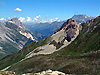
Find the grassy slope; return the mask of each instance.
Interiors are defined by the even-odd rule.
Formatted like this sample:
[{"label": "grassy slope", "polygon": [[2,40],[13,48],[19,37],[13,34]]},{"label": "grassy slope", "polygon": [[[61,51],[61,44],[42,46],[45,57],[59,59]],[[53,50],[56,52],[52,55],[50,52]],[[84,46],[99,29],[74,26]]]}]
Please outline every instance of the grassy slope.
[{"label": "grassy slope", "polygon": [[0,60],[1,59],[7,55],[8,54],[3,54],[1,50],[0,56]]},{"label": "grassy slope", "polygon": [[68,74],[100,74],[100,60],[99,62],[100,55],[99,57],[100,53],[100,52],[96,53],[87,54],[83,56],[45,56],[41,55],[32,57],[33,58],[27,59],[27,60],[20,63],[16,65],[13,65],[10,69],[9,67],[9,72],[10,70],[15,72],[18,73],[29,73],[34,72],[32,73],[37,72],[38,72],[49,69],[61,71]]},{"label": "grassy slope", "polygon": [[23,49],[18,52],[15,53],[7,56],[0,60],[0,69],[2,69],[6,67],[11,65],[12,64],[16,63],[22,59],[31,51],[37,47],[41,46],[46,44],[49,39],[49,37],[48,37],[43,40],[38,41],[40,42],[35,42],[31,43],[23,48]]}]

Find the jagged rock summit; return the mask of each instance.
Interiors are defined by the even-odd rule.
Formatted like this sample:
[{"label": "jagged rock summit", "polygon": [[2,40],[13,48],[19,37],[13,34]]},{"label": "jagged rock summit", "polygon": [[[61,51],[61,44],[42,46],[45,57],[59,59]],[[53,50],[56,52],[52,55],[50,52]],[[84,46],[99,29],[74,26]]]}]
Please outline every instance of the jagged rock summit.
[{"label": "jagged rock summit", "polygon": [[11,22],[14,23],[20,27],[21,27],[25,30],[30,30],[28,29],[24,26],[20,20],[17,19],[19,18],[13,18],[12,17]]}]

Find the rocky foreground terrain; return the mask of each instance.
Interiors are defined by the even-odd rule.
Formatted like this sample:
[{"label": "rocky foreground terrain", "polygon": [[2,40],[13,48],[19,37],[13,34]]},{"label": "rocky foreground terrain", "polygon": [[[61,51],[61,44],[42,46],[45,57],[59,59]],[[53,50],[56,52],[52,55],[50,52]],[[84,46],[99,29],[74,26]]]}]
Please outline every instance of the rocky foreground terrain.
[{"label": "rocky foreground terrain", "polygon": [[0,71],[0,75],[69,75],[62,72],[49,70],[45,70],[47,71],[37,72],[39,73],[33,73],[21,74],[16,74],[15,72],[9,71]]}]

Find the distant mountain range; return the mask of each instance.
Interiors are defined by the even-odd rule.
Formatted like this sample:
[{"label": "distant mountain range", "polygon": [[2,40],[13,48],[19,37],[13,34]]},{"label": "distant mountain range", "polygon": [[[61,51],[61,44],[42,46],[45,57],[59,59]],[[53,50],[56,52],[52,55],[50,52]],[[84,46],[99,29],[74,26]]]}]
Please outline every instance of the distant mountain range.
[{"label": "distant mountain range", "polygon": [[[53,32],[61,27],[61,25],[65,22],[63,21],[59,21],[61,22],[54,21],[56,22],[52,22],[51,24],[47,22],[48,23],[38,23],[30,25],[26,24],[25,26],[29,29],[34,32],[34,31],[39,32],[40,32],[42,33],[40,34],[45,36],[42,37],[41,35],[41,39],[40,38],[37,40],[40,40],[48,36],[52,34],[53,34]],[[75,15],[71,18],[74,20],[78,22],[79,23],[83,23],[90,20],[94,18],[94,17],[83,15]]]},{"label": "distant mountain range", "polygon": [[50,35],[57,29],[61,27],[61,26],[64,22],[65,21],[57,22],[56,21],[50,24],[51,23],[38,23],[31,25],[25,25],[27,28],[34,32],[34,31],[41,32],[41,34],[45,36],[46,37]]},{"label": "distant mountain range", "polygon": [[88,21],[94,18],[95,18],[95,17],[83,15],[75,15],[71,18],[74,20],[80,23],[83,23]]}]

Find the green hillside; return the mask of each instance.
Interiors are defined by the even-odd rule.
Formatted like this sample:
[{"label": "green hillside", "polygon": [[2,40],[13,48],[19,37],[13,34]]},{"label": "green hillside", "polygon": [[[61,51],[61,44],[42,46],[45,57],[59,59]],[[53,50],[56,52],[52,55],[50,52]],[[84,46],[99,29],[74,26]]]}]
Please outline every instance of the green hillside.
[{"label": "green hillside", "polygon": [[[49,39],[49,37],[45,38],[45,39],[38,42],[34,42],[29,44],[30,45],[25,46],[24,48],[17,52],[13,54],[7,56],[0,60],[0,69],[2,69],[6,67],[11,65],[12,64],[16,63],[22,59],[25,58],[26,55],[31,51],[37,47],[41,46],[46,44]],[[8,64],[8,62],[9,62],[9,63]]]}]

